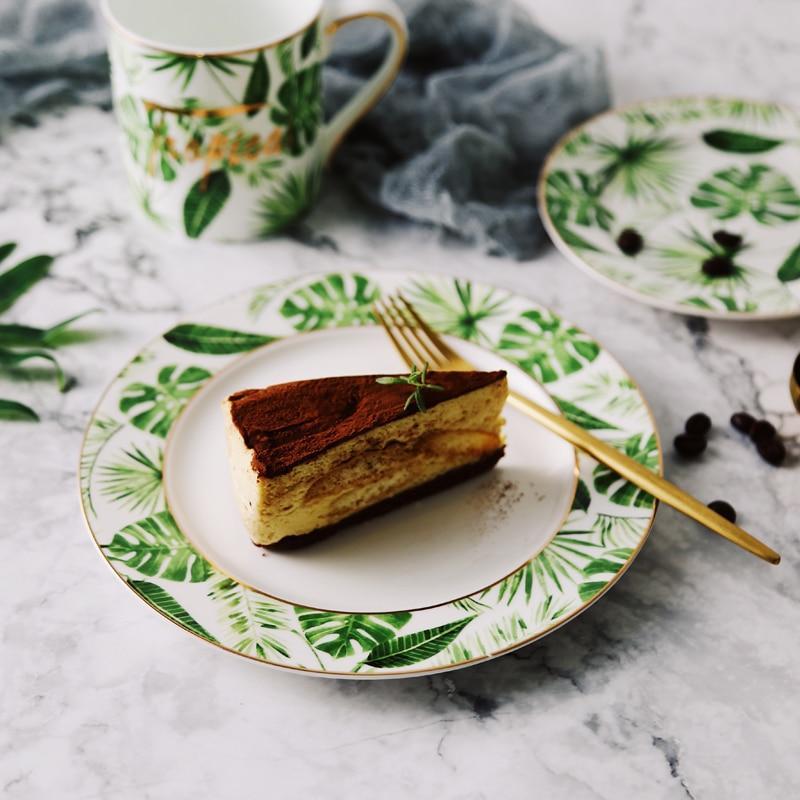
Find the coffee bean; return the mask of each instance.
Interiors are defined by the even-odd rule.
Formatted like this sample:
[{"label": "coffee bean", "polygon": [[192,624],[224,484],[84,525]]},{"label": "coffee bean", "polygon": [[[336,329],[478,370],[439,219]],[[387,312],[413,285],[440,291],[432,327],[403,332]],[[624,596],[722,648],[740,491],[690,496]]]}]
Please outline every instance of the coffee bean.
[{"label": "coffee bean", "polygon": [[633,228],[625,228],[617,237],[616,242],[620,250],[626,255],[633,256],[639,253],[644,248],[644,240],[641,234]]},{"label": "coffee bean", "polygon": [[685,433],[695,436],[706,436],[711,428],[711,420],[709,416],[704,413],[700,412],[694,414],[688,418],[685,424]]},{"label": "coffee bean", "polygon": [[748,435],[756,421],[753,416],[746,412],[736,412],[731,416],[730,421],[731,425],[737,430]]},{"label": "coffee bean", "polygon": [[676,436],[674,440],[674,447],[679,454],[686,457],[694,457],[700,455],[706,448],[707,442],[703,436],[697,436],[685,433]]},{"label": "coffee bean", "polygon": [[776,437],[777,432],[774,426],[766,420],[758,420],[752,426],[749,433],[751,440],[756,443],[772,440]]},{"label": "coffee bean", "polygon": [[701,270],[706,276],[714,278],[730,276],[733,272],[733,261],[727,256],[718,255],[710,257],[702,262]]},{"label": "coffee bean", "polygon": [[730,252],[739,250],[741,248],[743,241],[741,235],[730,233],[724,230],[718,230],[713,233],[713,240],[726,250]]},{"label": "coffee bean", "polygon": [[757,441],[756,445],[759,455],[770,464],[774,466],[780,466],[786,458],[786,451],[785,446],[781,440],[776,438]]},{"label": "coffee bean", "polygon": [[709,503],[708,507],[727,520],[732,523],[735,523],[737,517],[735,509],[727,502],[722,500],[716,500]]},{"label": "coffee bean", "polygon": [[798,354],[793,366],[793,376],[797,384],[800,385],[800,354]]}]

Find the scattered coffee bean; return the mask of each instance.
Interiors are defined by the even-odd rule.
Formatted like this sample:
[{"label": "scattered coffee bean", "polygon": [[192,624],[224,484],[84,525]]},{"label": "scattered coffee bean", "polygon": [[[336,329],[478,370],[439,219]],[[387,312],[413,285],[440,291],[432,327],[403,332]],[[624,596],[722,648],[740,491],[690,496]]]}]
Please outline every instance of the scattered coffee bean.
[{"label": "scattered coffee bean", "polygon": [[749,432],[749,435],[752,441],[756,443],[768,441],[775,439],[777,432],[774,426],[766,420],[757,420],[752,426]]},{"label": "scattered coffee bean", "polygon": [[746,412],[736,412],[731,416],[730,421],[731,425],[737,430],[745,434],[749,435],[752,428],[756,421],[753,416]]},{"label": "scattered coffee bean", "polygon": [[741,247],[743,242],[741,235],[730,233],[724,230],[718,230],[713,233],[713,240],[728,252],[738,251]]},{"label": "scattered coffee bean", "polygon": [[631,228],[624,228],[617,237],[616,242],[620,250],[626,255],[633,256],[639,253],[644,248],[644,240],[639,232]]},{"label": "scattered coffee bean", "polygon": [[730,276],[733,272],[733,261],[727,256],[718,255],[710,257],[703,262],[701,267],[702,271],[706,276],[714,278]]},{"label": "scattered coffee bean", "polygon": [[708,507],[727,520],[732,523],[735,523],[737,517],[735,509],[727,502],[722,500],[716,500],[709,503]]},{"label": "scattered coffee bean", "polygon": [[793,366],[793,376],[797,384],[800,385],[800,354],[798,354]]},{"label": "scattered coffee bean", "polygon": [[674,446],[676,450],[680,455],[688,457],[694,457],[699,455],[706,449],[707,443],[705,437],[693,435],[687,433],[683,433],[676,436],[674,440]]},{"label": "scattered coffee bean", "polygon": [[700,412],[694,414],[688,418],[685,424],[685,433],[695,436],[706,436],[711,428],[711,420],[709,416],[704,413]]},{"label": "scattered coffee bean", "polygon": [[780,466],[783,462],[786,456],[786,451],[785,446],[781,440],[777,438],[761,440],[756,443],[757,450],[760,456],[771,465],[776,466]]}]

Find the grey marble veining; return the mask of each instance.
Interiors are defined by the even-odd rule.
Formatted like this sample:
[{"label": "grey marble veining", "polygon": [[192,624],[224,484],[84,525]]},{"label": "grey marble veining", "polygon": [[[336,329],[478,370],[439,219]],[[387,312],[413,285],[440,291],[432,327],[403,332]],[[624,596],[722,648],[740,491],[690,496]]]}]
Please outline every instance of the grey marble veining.
[{"label": "grey marble veining", "polygon": [[[786,388],[789,366],[800,345],[800,321],[749,324],[707,323],[632,304],[578,273],[552,250],[523,265],[486,257],[437,233],[374,215],[331,187],[298,238],[236,247],[192,244],[164,238],[132,215],[116,152],[116,132],[109,114],[81,107],[38,118],[36,127],[15,129],[0,146],[0,240],[18,239],[22,255],[40,251],[59,253],[52,276],[15,305],[11,318],[41,325],[96,306],[105,312],[86,319],[87,340],[63,350],[64,365],[78,384],[62,396],[43,378],[0,379],[0,396],[16,396],[41,411],[40,425],[1,425],[0,561],[3,579],[0,657],[0,795],[11,798],[168,798],[254,796],[344,798],[385,797],[608,799],[615,798],[790,798],[798,793],[800,579],[800,417],[791,410]],[[417,269],[476,277],[528,293],[593,333],[631,370],[653,408],[666,443],[690,412],[703,408],[718,422],[706,456],[698,463],[681,462],[666,448],[668,474],[704,499],[730,498],[746,524],[783,552],[783,565],[771,569],[663,508],[647,545],[623,581],[581,617],[539,643],[495,661],[438,677],[368,683],[328,681],[285,675],[216,650],[168,625],[116,582],[82,529],[75,475],[82,430],[102,389],[126,360],[182,313],[273,277],[334,268]],[[591,36],[607,43],[614,82],[624,99],[698,87],[799,101],[796,3],[709,2],[688,21],[689,2],[535,3],[541,18],[565,38]],[[724,423],[741,406],[768,415],[789,439],[793,463],[783,470],[770,469]],[[709,39],[725,10],[726,39]]]}]

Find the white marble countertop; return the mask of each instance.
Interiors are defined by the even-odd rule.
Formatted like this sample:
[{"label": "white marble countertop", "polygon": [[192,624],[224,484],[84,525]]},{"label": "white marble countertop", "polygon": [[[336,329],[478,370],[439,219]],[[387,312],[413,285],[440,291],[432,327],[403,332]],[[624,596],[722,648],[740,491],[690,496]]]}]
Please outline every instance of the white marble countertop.
[{"label": "white marble countertop", "polygon": [[[0,389],[40,409],[41,425],[1,424],[0,562],[3,579],[0,703],[0,794],[10,798],[179,798],[249,796],[306,797],[569,798],[775,798],[796,796],[800,778],[797,743],[800,738],[800,548],[798,535],[800,416],[791,411],[786,386],[790,363],[800,347],[800,321],[766,324],[706,323],[632,304],[590,281],[551,250],[523,264],[491,259],[424,229],[369,216],[330,191],[308,223],[308,242],[280,240],[238,248],[164,240],[133,217],[118,163],[113,118],[97,109],[75,108],[41,117],[36,127],[15,129],[0,146],[0,241],[19,240],[21,253],[59,252],[52,276],[15,305],[12,318],[43,324],[95,306],[108,312],[86,321],[97,337],[64,350],[64,364],[78,384],[62,396],[47,381],[0,381]],[[182,313],[278,275],[353,267],[387,269],[411,268],[480,277],[534,296],[599,337],[641,383],[668,443],[689,413],[703,408],[719,425],[702,463],[682,464],[667,448],[667,473],[704,499],[730,498],[744,522],[783,553],[783,565],[772,569],[663,508],[646,548],[620,584],[579,619],[539,643],[495,661],[438,677],[367,683],[318,680],[276,672],[206,646],[167,624],[119,586],[84,533],[75,475],[81,433],[99,393],[123,362]],[[800,6],[788,0],[695,2],[530,0],[540,17],[564,38],[600,38],[607,47],[617,102],[661,94],[713,91],[800,102]],[[767,467],[729,431],[725,420],[740,407],[764,413],[791,439],[792,463],[780,471]]]}]

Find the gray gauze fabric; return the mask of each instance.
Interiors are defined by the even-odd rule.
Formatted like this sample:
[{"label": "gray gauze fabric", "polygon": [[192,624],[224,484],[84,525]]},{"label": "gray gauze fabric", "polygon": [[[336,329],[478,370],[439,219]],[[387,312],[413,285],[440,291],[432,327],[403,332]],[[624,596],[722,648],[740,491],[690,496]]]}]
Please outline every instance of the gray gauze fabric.
[{"label": "gray gauze fabric", "polygon": [[[469,0],[399,0],[410,25],[410,51],[403,70],[388,94],[345,140],[334,161],[335,171],[370,203],[413,220],[439,226],[490,252],[524,259],[534,253],[544,236],[536,210],[534,182],[545,154],[562,132],[608,106],[608,90],[601,53],[595,48],[566,46],[544,32],[512,3]],[[109,98],[104,38],[95,5],[87,0],[0,0],[0,123],[12,118],[24,121],[34,113],[55,103],[88,102],[106,106]],[[329,114],[359,87],[380,62],[386,47],[386,30],[377,24],[357,23],[346,26],[337,36],[335,51],[325,70],[326,109]]]}]

